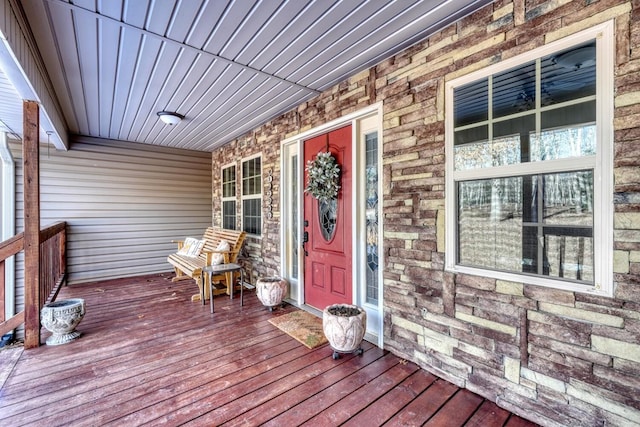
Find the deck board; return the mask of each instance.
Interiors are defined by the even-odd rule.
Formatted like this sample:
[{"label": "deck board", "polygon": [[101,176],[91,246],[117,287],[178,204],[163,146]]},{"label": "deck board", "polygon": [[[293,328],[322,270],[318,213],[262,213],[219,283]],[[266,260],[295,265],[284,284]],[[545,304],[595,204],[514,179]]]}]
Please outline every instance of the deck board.
[{"label": "deck board", "polygon": [[335,361],[328,343],[311,351],[267,322],[274,316],[297,309],[289,305],[273,313],[263,307],[252,292],[246,292],[244,308],[238,298],[216,297],[216,313],[210,314],[208,306],[190,300],[197,288],[192,280],[172,282],[169,273],[63,287],[59,298],[84,298],[87,306],[86,315],[78,328],[83,334],[79,340],[62,346],[46,346],[18,353],[13,348],[1,365],[5,380],[0,391],[0,410],[3,426],[136,426],[141,425],[242,426],[269,425],[350,426],[403,425],[534,426],[530,422],[516,416],[479,396],[436,377],[413,364],[365,342],[362,355],[345,354]]},{"label": "deck board", "polygon": [[449,398],[460,389],[451,383],[441,380],[436,380],[433,384],[392,417],[389,421],[387,425],[421,425],[437,414]]},{"label": "deck board", "polygon": [[309,426],[333,426],[341,424],[347,421],[354,415],[366,408],[390,390],[397,386],[405,379],[418,369],[416,365],[398,364],[390,368],[383,374],[370,381],[366,386],[359,388],[343,398],[302,425]]},{"label": "deck board", "polygon": [[467,390],[462,389],[457,391],[445,404],[445,406],[431,417],[424,425],[430,427],[446,427],[452,425],[463,425],[474,413],[482,404],[483,398]]},{"label": "deck board", "polygon": [[511,413],[499,407],[494,403],[489,401],[484,401],[480,407],[475,412],[471,419],[466,423],[465,427],[482,427],[488,425],[499,425],[505,423],[508,419]]},{"label": "deck board", "polygon": [[436,380],[435,376],[423,370],[419,369],[397,386],[376,400],[375,404],[369,406],[351,418],[343,424],[345,426],[354,427],[366,425],[373,426],[382,425],[396,414],[401,411]]}]

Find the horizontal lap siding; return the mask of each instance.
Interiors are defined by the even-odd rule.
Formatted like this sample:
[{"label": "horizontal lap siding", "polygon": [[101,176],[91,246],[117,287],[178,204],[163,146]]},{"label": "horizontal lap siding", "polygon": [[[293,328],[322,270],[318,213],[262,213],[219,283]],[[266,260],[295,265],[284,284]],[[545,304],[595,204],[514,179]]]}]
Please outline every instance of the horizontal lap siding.
[{"label": "horizontal lap siding", "polygon": [[[70,151],[64,152],[41,148],[41,228],[59,220],[68,222],[67,264],[69,284],[161,272],[172,270],[165,258],[177,248],[171,241],[189,236],[200,236],[211,223],[211,157],[209,153],[171,149],[128,143],[90,139],[81,139],[73,143]],[[15,144],[13,149],[17,165],[17,216],[18,231],[23,231],[21,146]],[[19,272],[24,264],[18,264]]]}]

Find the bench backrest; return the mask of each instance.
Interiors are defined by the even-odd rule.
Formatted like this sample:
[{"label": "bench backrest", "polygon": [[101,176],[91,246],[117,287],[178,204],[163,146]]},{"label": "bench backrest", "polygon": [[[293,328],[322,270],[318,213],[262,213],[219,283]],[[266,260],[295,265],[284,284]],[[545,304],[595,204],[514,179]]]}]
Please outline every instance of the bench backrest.
[{"label": "bench backrest", "polygon": [[205,241],[202,251],[204,256],[207,257],[203,252],[210,251],[215,251],[222,240],[226,240],[230,245],[230,249],[233,253],[229,255],[229,259],[224,261],[231,263],[235,263],[246,236],[246,232],[242,231],[225,229],[213,227],[208,227],[204,233],[203,238]]}]

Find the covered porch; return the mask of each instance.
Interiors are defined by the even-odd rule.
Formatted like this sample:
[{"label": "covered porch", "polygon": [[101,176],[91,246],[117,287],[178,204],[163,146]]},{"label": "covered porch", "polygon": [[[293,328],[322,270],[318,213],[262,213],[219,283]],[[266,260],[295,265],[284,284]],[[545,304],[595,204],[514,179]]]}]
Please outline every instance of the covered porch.
[{"label": "covered porch", "polygon": [[[534,425],[475,394],[438,378],[414,364],[366,342],[363,356],[345,355],[334,361],[328,344],[310,350],[268,322],[269,318],[297,309],[290,305],[272,312],[261,305],[253,292],[246,293],[244,307],[225,296],[216,297],[216,311],[211,315],[208,306],[190,302],[196,284],[189,280],[172,283],[169,273],[89,283],[62,288],[59,298],[84,298],[87,305],[86,316],[77,328],[83,335],[78,341],[62,346],[45,346],[26,351],[19,347],[3,350],[0,360],[0,372],[3,382],[0,409],[5,425],[75,425],[287,425],[366,425],[529,426]],[[43,342],[48,333],[43,329]]]},{"label": "covered porch", "polygon": [[[0,150],[4,209],[0,250],[0,278],[6,272],[0,333],[24,326],[26,349],[41,345],[40,308],[66,283],[58,298],[86,297],[90,311],[80,327],[85,337],[68,346],[1,351],[0,414],[12,425],[294,424],[489,425],[513,422],[506,409],[544,426],[640,425],[640,293],[640,89],[640,2],[628,0],[600,2],[561,1],[418,0],[410,11],[398,0],[317,2],[279,1],[105,2],[0,0],[0,57],[13,104],[1,113]],[[342,205],[353,208],[346,260],[357,267],[345,273],[354,303],[369,304],[368,320],[377,315],[378,341],[360,356],[331,360],[328,347],[307,351],[267,322],[273,315],[248,299],[247,307],[221,298],[213,316],[205,306],[187,301],[196,289],[192,282],[170,284],[166,256],[176,250],[171,240],[200,235],[208,225],[247,231],[247,260],[252,277],[280,275],[296,285],[290,301],[321,308],[308,302],[304,243],[308,209],[303,203],[306,141],[351,125],[352,161],[342,161]],[[476,170],[477,153],[494,146],[496,155]],[[546,147],[581,147],[547,157]],[[41,227],[60,221],[66,224],[46,233]],[[164,124],[167,114],[182,123]],[[575,71],[585,78],[576,84]]]}]

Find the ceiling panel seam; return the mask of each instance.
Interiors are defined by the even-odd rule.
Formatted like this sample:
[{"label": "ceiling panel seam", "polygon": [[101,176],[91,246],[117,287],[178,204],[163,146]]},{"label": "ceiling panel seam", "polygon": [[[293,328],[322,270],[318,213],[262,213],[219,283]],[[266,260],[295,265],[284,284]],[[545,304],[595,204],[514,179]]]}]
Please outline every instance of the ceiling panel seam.
[{"label": "ceiling panel seam", "polygon": [[[338,83],[351,73],[358,72],[374,66],[392,55],[399,47],[403,49],[421,42],[444,26],[456,22],[474,12],[484,5],[489,4],[493,0],[475,0],[470,4],[464,6],[452,13],[447,12],[446,7],[455,0],[448,0],[436,5],[426,13],[421,14],[419,18],[402,28],[373,44],[368,45],[368,48],[357,53],[352,53],[353,47],[345,50],[334,58],[338,63],[334,70],[335,77],[328,79],[323,74],[304,84],[313,85],[322,91],[326,90]],[[423,29],[414,33],[415,35],[406,39],[404,43],[386,48],[383,46],[387,40],[412,27],[418,27]],[[422,27],[421,22],[430,15],[437,13],[441,12],[442,16],[438,21],[429,25]],[[374,51],[378,47],[384,48],[367,61],[360,63],[360,68],[353,68],[350,64],[358,64],[361,57],[366,57],[368,53]],[[408,13],[408,9],[397,16]],[[311,76],[307,73],[305,80]],[[338,71],[343,69],[346,71]]]},{"label": "ceiling panel seam", "polygon": [[[292,62],[302,62],[295,70],[289,70],[286,79],[295,74],[302,68],[306,66],[313,66],[312,61],[316,55],[314,53],[316,46],[324,42],[328,39],[334,39],[326,45],[330,47],[338,43],[351,33],[352,30],[370,19],[371,15],[367,16],[364,20],[353,24],[349,22],[354,15],[366,6],[364,2],[358,5],[353,5],[352,9],[333,25],[343,31],[341,27],[344,25],[346,28],[346,33],[342,35],[331,32],[325,32],[311,40],[306,46],[297,53],[295,60],[288,62],[274,72],[288,72],[285,68],[290,67]],[[313,24],[322,27],[324,19],[329,19],[334,8],[332,8]],[[313,26],[310,25],[308,33],[313,34]],[[306,56],[312,57],[307,60]]]},{"label": "ceiling panel seam", "polygon": [[230,64],[233,66],[240,67],[251,72],[265,76],[272,79],[276,79],[288,85],[295,86],[307,91],[317,94],[322,92],[300,84],[249,66],[195,47],[143,29],[132,25],[87,9],[68,3],[64,3],[54,0],[46,0],[51,4],[55,4],[68,9],[91,15],[99,20],[109,21],[121,26],[138,32],[143,35],[158,39],[164,42],[177,45],[185,49],[209,56],[213,59],[221,60]]},{"label": "ceiling panel seam", "polygon": [[[319,2],[311,1],[288,21],[281,31],[277,32],[268,43],[267,43],[246,63],[261,63],[260,67],[264,69],[270,66],[274,59],[280,59],[289,47],[295,43],[309,31],[310,25],[306,24],[302,25],[303,15],[309,20],[314,21],[323,15],[319,11],[316,17],[313,11],[320,8]],[[286,37],[293,33],[294,37],[289,40],[281,40]],[[306,29],[300,30],[296,29],[301,26]],[[312,18],[308,17],[308,13],[312,13]],[[276,53],[270,54],[271,51],[277,51]],[[285,46],[279,48],[278,46]]]},{"label": "ceiling panel seam", "polygon": [[[55,28],[51,23],[53,22],[52,11],[47,7],[45,7],[45,11],[46,17],[50,26],[52,35],[54,39],[58,39],[60,36],[57,32]],[[82,127],[78,114],[76,110],[72,104],[70,107],[70,113],[73,117],[76,126],[78,130]],[[66,72],[62,78],[63,81],[68,94],[74,94],[72,87],[69,82],[69,77]],[[65,63],[63,54],[60,49],[56,46],[56,53],[57,59],[61,65]],[[78,97],[83,103],[85,99],[83,95],[82,97]],[[67,126],[69,126],[69,120],[65,120],[67,121]],[[74,32],[75,34],[75,27],[72,25]]]}]

